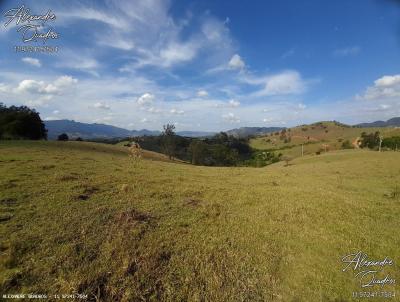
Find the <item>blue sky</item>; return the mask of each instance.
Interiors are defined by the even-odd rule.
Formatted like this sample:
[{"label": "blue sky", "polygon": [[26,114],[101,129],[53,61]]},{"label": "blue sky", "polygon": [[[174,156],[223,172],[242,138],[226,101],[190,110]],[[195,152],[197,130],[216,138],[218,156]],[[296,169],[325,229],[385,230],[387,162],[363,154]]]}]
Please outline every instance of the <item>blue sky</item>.
[{"label": "blue sky", "polygon": [[[290,126],[323,120],[338,120],[347,124],[389,118],[400,115],[400,2],[395,0],[363,0],[341,1],[304,0],[258,1],[127,1],[71,1],[1,1],[0,58],[0,100],[8,105],[26,105],[36,108],[44,119],[73,119],[78,121],[104,123],[131,129],[161,129],[164,123],[175,123],[178,130],[198,130],[217,131],[243,126]],[[51,29],[59,35],[57,39],[24,43],[17,29],[26,23],[16,24],[17,19],[12,19],[8,26],[3,26],[11,17],[5,15],[10,9],[19,8],[23,3],[32,15],[43,15],[50,9],[56,16],[56,20],[49,20],[38,29],[42,32]],[[57,54],[15,52],[14,46],[59,46]]]}]

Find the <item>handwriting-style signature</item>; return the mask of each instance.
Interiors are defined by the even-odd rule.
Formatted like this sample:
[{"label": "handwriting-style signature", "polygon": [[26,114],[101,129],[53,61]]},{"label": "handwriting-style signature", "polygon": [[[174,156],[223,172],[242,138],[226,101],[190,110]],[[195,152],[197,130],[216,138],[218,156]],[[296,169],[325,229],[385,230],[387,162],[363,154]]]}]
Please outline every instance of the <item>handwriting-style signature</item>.
[{"label": "handwriting-style signature", "polygon": [[342,258],[342,262],[346,264],[342,270],[344,272],[349,269],[355,271],[355,276],[359,281],[361,287],[371,287],[377,285],[383,286],[386,285],[392,285],[396,283],[395,279],[391,278],[389,274],[385,274],[385,276],[379,278],[378,275],[383,273],[383,269],[387,266],[394,266],[394,261],[388,257],[386,257],[380,260],[373,260],[368,258],[368,255],[360,251],[359,252],[352,254],[347,255]]},{"label": "handwriting-style signature", "polygon": [[30,13],[30,9],[25,6],[26,5],[22,5],[18,8],[13,8],[9,10],[4,13],[4,17],[8,19],[3,26],[5,27],[9,26],[13,22],[15,22],[15,25],[20,27],[16,30],[21,33],[23,42],[36,42],[41,40],[44,44],[48,39],[58,39],[59,34],[51,28],[49,28],[44,31],[42,31],[48,21],[52,21],[56,20],[56,15],[49,9],[45,14],[39,15],[35,15]]}]

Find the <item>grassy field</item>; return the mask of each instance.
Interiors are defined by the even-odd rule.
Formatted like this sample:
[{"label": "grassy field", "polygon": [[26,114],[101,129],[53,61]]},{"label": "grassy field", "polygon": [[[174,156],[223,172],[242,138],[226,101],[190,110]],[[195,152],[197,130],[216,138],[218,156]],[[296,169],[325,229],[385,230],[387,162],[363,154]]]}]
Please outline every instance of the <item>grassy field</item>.
[{"label": "grassy field", "polygon": [[297,157],[301,156],[301,144],[304,144],[304,154],[314,154],[319,151],[331,150],[340,150],[342,147],[342,142],[348,140],[351,144],[354,142],[360,137],[362,132],[371,133],[378,131],[385,137],[396,136],[400,136],[400,128],[393,128],[389,127],[383,128],[358,128],[348,127],[332,122],[320,122],[314,124],[295,127],[290,129],[287,133],[292,138],[288,143],[281,139],[280,140],[280,135],[275,135],[275,133],[255,138],[250,141],[251,146],[256,149],[263,150],[276,150],[284,155],[292,157]]},{"label": "grassy field", "polygon": [[[370,257],[382,259],[387,256],[400,261],[400,197],[400,152],[378,152],[355,150],[340,151],[294,159],[288,167],[282,162],[263,168],[225,168],[203,167],[171,162],[161,155],[147,153],[142,161],[131,161],[123,147],[77,142],[0,142],[0,253],[0,293],[38,293],[57,294],[84,293],[92,301],[352,301],[351,292],[360,290],[350,270],[342,273],[341,257],[359,251],[366,252]],[[400,280],[400,270],[387,268],[393,278]],[[394,290],[393,286],[386,286],[385,290]]]}]

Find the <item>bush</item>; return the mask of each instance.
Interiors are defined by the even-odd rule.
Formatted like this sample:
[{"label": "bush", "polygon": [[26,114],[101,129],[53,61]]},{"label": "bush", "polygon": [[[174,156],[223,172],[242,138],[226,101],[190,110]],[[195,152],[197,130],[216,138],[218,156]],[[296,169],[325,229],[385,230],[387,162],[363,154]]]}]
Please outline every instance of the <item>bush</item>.
[{"label": "bush", "polygon": [[60,141],[68,141],[69,139],[68,135],[65,133],[63,133],[59,135],[57,140]]},{"label": "bush", "polygon": [[399,150],[400,148],[400,136],[393,136],[395,137],[384,138],[382,141],[382,147],[384,147],[393,150]]},{"label": "bush", "polygon": [[349,140],[344,140],[346,141],[343,141],[342,145],[342,149],[352,149],[353,147]]}]

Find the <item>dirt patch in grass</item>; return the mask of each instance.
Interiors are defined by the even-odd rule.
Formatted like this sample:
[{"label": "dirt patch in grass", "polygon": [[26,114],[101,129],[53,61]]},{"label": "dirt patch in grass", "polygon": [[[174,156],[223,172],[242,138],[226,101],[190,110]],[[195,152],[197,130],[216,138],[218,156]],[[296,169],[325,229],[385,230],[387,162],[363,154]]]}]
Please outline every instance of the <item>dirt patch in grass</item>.
[{"label": "dirt patch in grass", "polygon": [[198,199],[190,198],[186,198],[184,201],[185,205],[196,207],[200,205],[202,202],[202,200]]},{"label": "dirt patch in grass", "polygon": [[149,223],[155,219],[153,216],[148,213],[141,212],[135,209],[131,209],[131,210],[124,211],[116,214],[114,218],[117,224],[131,224],[136,222],[143,223]]},{"label": "dirt patch in grass", "polygon": [[10,206],[15,206],[17,203],[17,199],[13,198],[3,198],[5,199],[1,199],[0,202],[1,205]]},{"label": "dirt patch in grass", "polygon": [[43,170],[48,170],[53,169],[57,166],[53,165],[45,165],[41,166],[42,171]]},{"label": "dirt patch in grass", "polygon": [[0,223],[3,222],[5,222],[11,220],[13,216],[10,214],[0,214]]},{"label": "dirt patch in grass", "polygon": [[88,185],[84,185],[82,190],[81,186],[78,187],[81,188],[81,193],[75,195],[73,199],[77,200],[81,200],[83,201],[87,200],[94,194],[99,191],[99,188],[94,186]]}]

